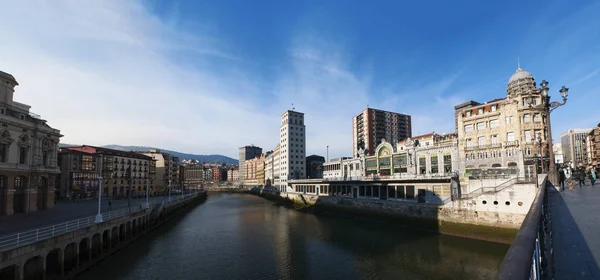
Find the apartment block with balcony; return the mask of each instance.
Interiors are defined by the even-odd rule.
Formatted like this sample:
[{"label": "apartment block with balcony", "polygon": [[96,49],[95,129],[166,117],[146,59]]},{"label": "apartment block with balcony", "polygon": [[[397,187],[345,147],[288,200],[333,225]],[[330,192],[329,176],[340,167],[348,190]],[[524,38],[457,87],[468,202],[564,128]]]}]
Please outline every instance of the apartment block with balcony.
[{"label": "apartment block with balcony", "polygon": [[564,162],[571,163],[573,167],[578,167],[587,165],[587,155],[584,154],[584,145],[586,137],[587,137],[592,129],[570,129],[560,135],[560,137],[563,153]]},{"label": "apartment block with balcony", "polygon": [[412,136],[412,131],[411,116],[409,115],[369,108],[368,107],[353,118],[353,157],[358,156],[358,150],[366,151],[367,155],[374,155],[375,149],[382,139],[390,143],[395,143]]},{"label": "apartment block with balcony", "polygon": [[583,161],[587,168],[591,168],[595,167],[600,166],[600,122],[596,127],[592,129],[584,139],[582,144],[583,146]]},{"label": "apartment block with balcony", "polygon": [[[153,158],[136,152],[124,151],[86,145],[78,147],[70,147],[65,149],[94,155],[99,158],[102,177],[102,196],[107,197],[140,197],[145,195],[147,187],[149,192],[153,192],[152,187],[153,181],[150,175]],[[92,190],[88,196],[94,196],[98,193]]]},{"label": "apartment block with balcony", "polygon": [[201,189],[204,181],[204,175],[203,166],[196,164],[182,164],[180,167],[180,181],[183,185],[184,189]]},{"label": "apartment block with balcony", "polygon": [[179,164],[180,166],[179,158],[163,152],[157,149],[151,149],[147,152],[141,152],[141,154],[151,157],[155,162],[154,168],[155,172],[154,177],[157,179],[153,180],[154,184],[150,187],[156,192],[165,193],[169,188],[176,189],[180,189],[179,179],[180,181],[180,171]]},{"label": "apartment block with balcony", "polygon": [[61,137],[60,131],[51,127],[40,116],[30,112],[31,106],[14,101],[15,87],[19,85],[15,78],[10,74],[0,71],[0,215],[10,215],[17,213],[32,212],[52,208],[54,204],[54,197],[56,177],[60,172],[57,162],[58,154],[58,144]]}]

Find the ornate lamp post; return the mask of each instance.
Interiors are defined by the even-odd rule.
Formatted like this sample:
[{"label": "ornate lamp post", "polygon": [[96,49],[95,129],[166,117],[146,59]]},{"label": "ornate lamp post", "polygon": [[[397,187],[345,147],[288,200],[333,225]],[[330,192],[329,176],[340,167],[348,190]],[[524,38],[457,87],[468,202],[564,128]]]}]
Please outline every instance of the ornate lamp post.
[{"label": "ornate lamp post", "polygon": [[102,155],[100,155],[100,169],[99,167],[100,174],[98,178],[98,212],[95,219],[95,223],[102,223],[103,221],[102,215],[101,212],[101,202],[102,178],[103,180],[102,173]]},{"label": "ornate lamp post", "polygon": [[541,87],[541,93],[543,100],[542,104],[546,105],[548,124],[548,137],[546,140],[548,144],[549,160],[549,168],[548,172],[550,181],[555,185],[558,183],[558,175],[555,166],[555,162],[553,150],[553,146],[551,128],[550,113],[555,109],[566,104],[568,95],[568,89],[564,85],[559,91],[563,100],[562,102],[550,102],[549,90],[548,83],[545,79],[540,83]]}]

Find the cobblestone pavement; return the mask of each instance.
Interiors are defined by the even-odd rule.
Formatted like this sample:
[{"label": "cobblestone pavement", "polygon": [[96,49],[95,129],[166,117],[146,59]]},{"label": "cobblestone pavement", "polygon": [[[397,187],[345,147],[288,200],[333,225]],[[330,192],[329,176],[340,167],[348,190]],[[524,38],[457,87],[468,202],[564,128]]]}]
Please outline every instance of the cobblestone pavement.
[{"label": "cobblestone pavement", "polygon": [[[52,209],[28,213],[20,213],[8,216],[0,216],[0,236],[29,230],[60,223],[85,217],[92,216],[97,214],[98,201],[94,199],[75,202],[57,202]],[[128,207],[128,203],[127,199],[119,199],[117,200],[110,200],[112,210],[115,210]],[[131,199],[132,208],[145,203],[145,198]],[[108,199],[102,199],[101,211],[104,212],[108,211]],[[155,203],[163,201],[164,197],[150,197],[150,203]]]},{"label": "cobblestone pavement", "polygon": [[586,185],[581,188],[576,184],[573,189],[567,189],[561,192],[552,189],[550,196],[550,207],[552,215],[555,279],[600,279],[600,271],[598,264],[600,257],[600,183],[598,182],[592,187],[588,179]]}]

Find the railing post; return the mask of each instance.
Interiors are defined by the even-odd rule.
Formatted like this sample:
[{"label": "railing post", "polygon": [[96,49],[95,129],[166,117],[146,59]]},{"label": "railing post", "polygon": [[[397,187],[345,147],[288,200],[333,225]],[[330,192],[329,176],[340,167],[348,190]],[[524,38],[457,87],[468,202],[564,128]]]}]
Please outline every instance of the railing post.
[{"label": "railing post", "polygon": [[19,246],[20,240],[20,233],[17,233],[17,243],[16,241],[17,245],[18,246]]},{"label": "railing post", "polygon": [[55,234],[55,225],[53,225],[52,230],[52,236],[56,235]]},{"label": "railing post", "polygon": [[39,241],[39,229],[37,229],[36,232],[36,241]]}]

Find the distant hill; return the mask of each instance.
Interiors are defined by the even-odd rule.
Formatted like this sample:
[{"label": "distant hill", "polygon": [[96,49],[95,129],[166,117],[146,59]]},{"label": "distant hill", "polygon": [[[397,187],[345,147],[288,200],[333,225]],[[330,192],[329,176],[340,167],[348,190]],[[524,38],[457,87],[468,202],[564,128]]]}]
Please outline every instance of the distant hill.
[{"label": "distant hill", "polygon": [[[155,148],[170,154],[177,157],[181,160],[186,159],[192,159],[197,160],[201,162],[218,162],[228,164],[238,165],[238,160],[226,156],[220,155],[199,155],[182,153],[170,150]],[[133,151],[144,152],[149,151],[152,147],[138,146],[125,146],[112,144],[110,145],[101,146],[101,147],[118,150],[127,151]],[[67,144],[60,143],[59,145],[60,147],[79,146],[81,145]]]}]

